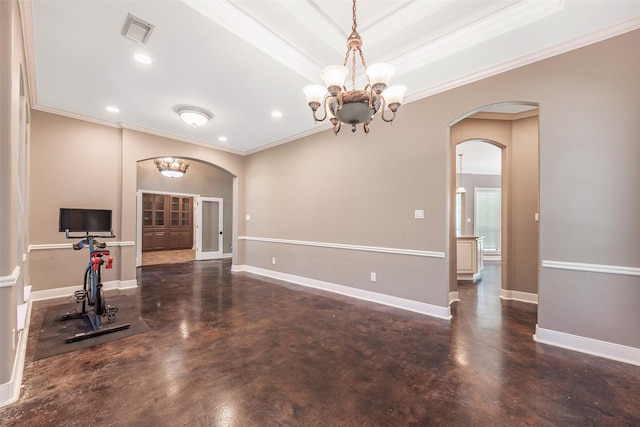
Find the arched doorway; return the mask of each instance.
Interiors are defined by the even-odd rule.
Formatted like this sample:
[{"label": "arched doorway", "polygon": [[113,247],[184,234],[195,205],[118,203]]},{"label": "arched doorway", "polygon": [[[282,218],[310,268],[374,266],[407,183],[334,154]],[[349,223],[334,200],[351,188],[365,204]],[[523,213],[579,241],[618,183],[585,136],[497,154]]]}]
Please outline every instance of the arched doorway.
[{"label": "arched doorway", "polygon": [[[468,113],[450,123],[450,156],[451,160],[450,211],[450,303],[457,300],[457,280],[458,276],[456,222],[456,163],[458,159],[456,148],[460,143],[473,140],[489,142],[501,149],[501,181],[500,273],[501,279],[500,298],[517,300],[537,304],[538,274],[539,257],[538,252],[538,211],[539,189],[538,171],[539,167],[538,154],[538,109],[535,103],[517,103],[496,104],[479,108]],[[475,227],[469,229],[477,234]]]},{"label": "arched doorway", "polygon": [[[201,225],[203,211],[214,215],[219,222],[216,228],[214,238],[210,239],[213,246],[208,247],[209,254],[216,254],[215,258],[232,258],[234,220],[233,207],[235,202],[234,177],[231,173],[212,164],[194,159],[187,159],[190,165],[183,177],[172,179],[161,175],[153,162],[155,158],[138,161],[136,169],[137,211],[138,224],[136,232],[137,240],[136,266],[143,265],[146,258],[179,262],[205,258],[197,256],[203,254],[202,245],[207,246],[207,240],[201,240],[196,244],[203,231],[210,228]],[[156,239],[162,243],[158,247],[148,248],[149,235],[148,230],[159,235]],[[154,227],[144,227],[148,224],[156,225],[156,214],[161,220],[160,232]],[[145,208],[155,209],[157,204],[162,212],[155,214]],[[215,205],[215,212],[200,205]],[[163,233],[174,234],[166,237]]]}]

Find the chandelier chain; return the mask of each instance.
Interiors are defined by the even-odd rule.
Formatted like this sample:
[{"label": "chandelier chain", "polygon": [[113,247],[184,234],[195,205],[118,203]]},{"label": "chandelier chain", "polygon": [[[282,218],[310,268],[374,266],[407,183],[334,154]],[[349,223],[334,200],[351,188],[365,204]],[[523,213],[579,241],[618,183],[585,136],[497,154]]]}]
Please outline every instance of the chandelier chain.
[{"label": "chandelier chain", "polygon": [[356,60],[356,52],[357,51],[353,50],[352,63],[352,74],[351,78],[352,82],[352,90],[355,90],[355,80]]},{"label": "chandelier chain", "polygon": [[352,30],[353,32],[357,32],[357,28],[356,11],[356,0],[353,0],[353,8],[352,6],[353,14],[353,19]]},{"label": "chandelier chain", "polygon": [[365,70],[366,70],[367,67],[365,59],[361,48],[358,48],[358,51],[360,55],[361,61]]}]

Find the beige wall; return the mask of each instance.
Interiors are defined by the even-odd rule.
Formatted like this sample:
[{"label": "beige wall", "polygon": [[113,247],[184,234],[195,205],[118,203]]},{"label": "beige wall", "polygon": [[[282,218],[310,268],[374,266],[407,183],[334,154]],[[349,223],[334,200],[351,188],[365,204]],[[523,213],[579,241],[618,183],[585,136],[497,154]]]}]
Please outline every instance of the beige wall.
[{"label": "beige wall", "polygon": [[[125,129],[121,129],[38,111],[33,111],[32,135],[33,143],[30,168],[31,197],[30,201],[33,214],[29,219],[31,254],[31,282],[34,292],[82,284],[82,274],[86,253],[76,252],[67,247],[48,248],[47,246],[73,243],[58,232],[59,208],[64,207],[113,209],[113,228],[117,237],[106,241],[113,244],[111,249],[116,261],[113,269],[105,273],[103,281],[135,281],[137,163],[151,158],[172,156],[198,160],[218,166],[237,178],[236,186],[240,190],[242,183],[243,157],[196,145]],[[241,198],[233,198],[236,211],[241,204]]]},{"label": "beige wall", "polygon": [[[113,211],[112,224],[116,239],[105,239],[106,243],[123,242],[120,211],[121,153],[121,129],[114,128],[33,110],[32,119],[32,142],[30,162],[30,206],[32,214],[29,219],[31,258],[30,282],[34,291],[78,285],[82,285],[84,267],[88,260],[86,251],[74,251],[70,248],[42,249],[45,245],[67,245],[76,241],[66,239],[64,233],[58,231],[59,208],[76,208],[109,209]],[[122,247],[109,247],[115,259],[114,268],[104,273],[103,281],[122,280]]]},{"label": "beige wall", "polygon": [[508,266],[508,277],[502,287],[506,289],[529,293],[538,294],[539,236],[539,223],[535,218],[535,214],[539,212],[539,171],[538,116],[514,121],[512,129],[512,166],[510,176],[511,185],[509,201],[511,224],[509,248],[510,252],[509,257],[512,261]]}]

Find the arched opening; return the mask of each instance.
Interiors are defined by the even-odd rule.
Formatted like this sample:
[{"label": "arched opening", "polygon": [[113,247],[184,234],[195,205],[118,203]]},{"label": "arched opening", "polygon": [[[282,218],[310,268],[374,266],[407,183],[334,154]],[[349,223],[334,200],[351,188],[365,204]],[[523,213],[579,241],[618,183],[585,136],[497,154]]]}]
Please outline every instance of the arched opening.
[{"label": "arched opening", "polygon": [[136,248],[136,266],[146,265],[155,263],[191,261],[197,259],[232,258],[234,221],[233,210],[237,200],[234,175],[215,165],[195,159],[183,158],[190,163],[186,173],[181,178],[169,178],[161,174],[154,163],[152,158],[138,161],[136,168],[137,213]]},{"label": "arched opening", "polygon": [[[538,132],[538,109],[535,103],[502,103],[479,108],[464,115],[450,124],[451,186],[450,225],[450,303],[458,300],[458,280],[481,281],[485,260],[500,264],[498,269],[493,264],[494,277],[500,284],[496,297],[533,303],[537,303],[539,253],[538,212],[539,189]],[[461,148],[469,144],[478,144],[486,148],[490,145],[499,149],[500,177],[480,177],[486,169],[488,160],[467,155]],[[460,274],[459,263],[467,261],[459,251],[459,233],[464,233],[478,243],[476,247],[479,257],[472,266],[478,270],[469,275]],[[490,205],[491,212],[485,212],[494,223],[497,214],[500,218],[499,244],[495,233],[484,225],[478,228],[478,214],[477,205],[480,192]],[[461,198],[455,193],[460,175],[466,190],[464,202],[472,201],[474,209],[466,208],[463,217],[458,206]],[[463,154],[463,175],[457,174],[459,154]],[[501,204],[496,214],[496,198]],[[456,225],[463,218],[462,227]],[[496,178],[500,183],[497,191]]]}]

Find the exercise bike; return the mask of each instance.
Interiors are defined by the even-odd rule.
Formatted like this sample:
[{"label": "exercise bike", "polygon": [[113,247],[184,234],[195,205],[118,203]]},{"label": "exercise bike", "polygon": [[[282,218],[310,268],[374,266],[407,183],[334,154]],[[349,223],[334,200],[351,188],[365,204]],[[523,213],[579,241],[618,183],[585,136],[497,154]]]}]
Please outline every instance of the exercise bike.
[{"label": "exercise bike", "polygon": [[113,232],[109,235],[91,235],[87,232],[85,236],[70,236],[69,231],[65,229],[65,237],[69,239],[76,238],[82,239],[73,245],[73,250],[81,250],[85,247],[89,247],[89,262],[84,271],[83,289],[75,292],[70,300],[82,304],[82,310],[67,313],[56,317],[56,320],[63,321],[86,317],[90,320],[92,330],[66,338],[66,344],[130,328],[130,323],[105,326],[101,325],[101,318],[106,317],[108,323],[112,323],[115,319],[118,307],[106,305],[101,278],[102,268],[112,269],[114,259],[106,248],[106,243],[98,241],[97,238],[115,238]]}]

